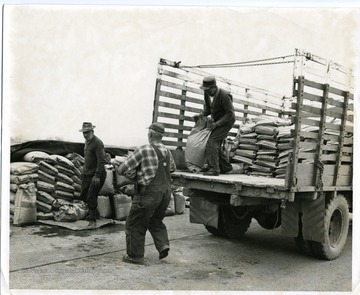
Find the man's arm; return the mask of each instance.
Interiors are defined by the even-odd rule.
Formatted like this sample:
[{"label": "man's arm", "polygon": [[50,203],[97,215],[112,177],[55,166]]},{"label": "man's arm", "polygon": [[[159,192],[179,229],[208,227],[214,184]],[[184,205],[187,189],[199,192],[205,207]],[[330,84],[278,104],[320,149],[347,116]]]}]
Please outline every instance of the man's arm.
[{"label": "man's arm", "polygon": [[225,113],[223,117],[219,119],[216,123],[217,126],[221,126],[234,120],[235,119],[234,106],[233,108],[232,98],[231,94],[227,93],[226,93],[220,97],[222,105],[225,111]]}]

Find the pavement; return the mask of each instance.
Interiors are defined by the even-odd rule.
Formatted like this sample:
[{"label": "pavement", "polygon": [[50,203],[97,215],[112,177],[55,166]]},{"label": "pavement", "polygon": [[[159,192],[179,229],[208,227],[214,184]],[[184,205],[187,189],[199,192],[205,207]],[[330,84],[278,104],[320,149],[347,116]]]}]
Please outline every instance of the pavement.
[{"label": "pavement", "polygon": [[126,253],[124,228],[125,222],[106,226],[93,230],[71,230],[59,227],[40,224],[21,227],[12,226],[9,257],[9,278],[4,281],[9,284],[9,294],[64,294],[102,294],[153,294],[156,289],[156,294],[217,294],[229,291],[262,291],[268,293],[272,291],[290,292],[295,291],[313,291],[350,292],[352,287],[352,230],[350,230],[348,240],[343,254],[335,261],[323,261],[298,253],[291,238],[283,237],[279,229],[271,230],[264,230],[253,220],[244,240],[240,241],[210,235],[203,225],[189,223],[189,212],[188,207],[183,214],[166,217],[164,221],[167,226],[170,240],[170,249],[169,256],[160,261],[150,234],[146,235],[145,266],[122,263],[122,258]]}]

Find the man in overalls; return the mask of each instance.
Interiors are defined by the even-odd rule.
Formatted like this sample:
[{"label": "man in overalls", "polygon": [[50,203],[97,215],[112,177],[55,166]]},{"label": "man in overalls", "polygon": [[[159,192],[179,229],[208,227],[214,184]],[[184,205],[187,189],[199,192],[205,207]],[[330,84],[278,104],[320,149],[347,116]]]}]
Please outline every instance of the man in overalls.
[{"label": "man in overalls", "polygon": [[117,173],[122,174],[131,171],[136,170],[136,176],[135,193],[133,197],[131,209],[127,218],[125,227],[127,255],[123,257],[123,262],[138,264],[144,264],[145,242],[145,237],[147,229],[151,233],[155,246],[159,253],[159,259],[165,258],[170,250],[167,229],[163,221],[167,209],[171,198],[171,183],[170,172],[175,171],[176,167],[174,160],[171,153],[161,142],[163,136],[165,131],[163,125],[159,123],[152,123],[149,128],[148,135],[149,144],[142,145],[131,154],[121,165],[117,167]]}]

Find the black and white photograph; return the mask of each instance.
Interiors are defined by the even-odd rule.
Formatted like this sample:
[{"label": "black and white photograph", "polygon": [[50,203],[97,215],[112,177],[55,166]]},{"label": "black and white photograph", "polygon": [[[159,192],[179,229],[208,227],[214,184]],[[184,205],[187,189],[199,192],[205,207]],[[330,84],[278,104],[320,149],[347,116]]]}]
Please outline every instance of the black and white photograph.
[{"label": "black and white photograph", "polygon": [[69,1],[29,3],[4,1],[2,5],[1,194],[1,294],[347,294],[360,294],[359,223],[359,203],[356,197],[358,168],[356,164],[357,121],[356,116],[359,100],[360,7],[351,1],[343,6],[321,2],[276,3],[217,1],[132,2]]}]

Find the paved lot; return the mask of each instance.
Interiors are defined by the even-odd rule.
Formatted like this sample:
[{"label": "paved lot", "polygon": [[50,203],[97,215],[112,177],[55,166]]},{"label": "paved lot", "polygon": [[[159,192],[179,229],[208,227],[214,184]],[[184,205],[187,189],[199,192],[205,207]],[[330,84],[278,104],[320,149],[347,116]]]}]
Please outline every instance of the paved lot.
[{"label": "paved lot", "polygon": [[292,239],[281,236],[279,229],[269,231],[261,228],[254,220],[243,241],[232,240],[213,236],[207,232],[203,225],[190,224],[188,208],[184,214],[166,217],[165,222],[168,228],[171,241],[171,249],[169,257],[160,261],[150,236],[146,239],[146,266],[140,266],[123,263],[121,259],[125,252],[125,243],[124,224],[107,226],[96,230],[73,231],[53,226],[38,225],[23,227],[13,227],[10,242],[10,289],[70,290],[120,290],[123,295],[126,290],[241,291],[316,291],[351,292],[352,248],[352,231],[350,227],[348,240],[342,256],[333,261],[323,261],[297,253]]}]

